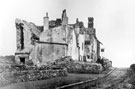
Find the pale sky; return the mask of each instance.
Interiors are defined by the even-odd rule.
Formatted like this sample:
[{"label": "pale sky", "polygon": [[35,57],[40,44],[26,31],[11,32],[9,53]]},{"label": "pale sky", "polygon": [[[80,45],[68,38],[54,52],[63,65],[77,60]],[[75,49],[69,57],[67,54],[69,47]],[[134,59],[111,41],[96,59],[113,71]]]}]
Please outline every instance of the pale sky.
[{"label": "pale sky", "polygon": [[131,63],[135,63],[135,39],[134,41],[135,35],[135,1],[133,0],[1,0],[0,3],[0,55],[12,55],[15,53],[16,49],[16,33],[15,22],[15,18],[19,18],[27,21],[35,23],[37,25],[42,25],[43,23],[43,16],[44,18],[46,12],[50,13],[49,14],[49,19],[53,19],[61,17],[62,11],[63,9],[67,9],[67,15],[69,18],[69,23],[75,23],[76,18],[78,18],[85,23],[85,26],[87,26],[87,18],[90,17],[94,17],[94,26],[96,29],[97,36],[100,41],[104,44],[105,50],[104,56],[109,59],[113,61],[113,66],[122,67],[129,67]]}]

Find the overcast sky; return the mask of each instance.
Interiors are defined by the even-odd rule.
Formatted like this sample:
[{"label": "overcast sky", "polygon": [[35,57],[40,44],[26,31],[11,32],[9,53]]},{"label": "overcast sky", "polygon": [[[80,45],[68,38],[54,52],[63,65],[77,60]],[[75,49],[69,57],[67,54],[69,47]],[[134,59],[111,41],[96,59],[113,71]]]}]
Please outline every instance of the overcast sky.
[{"label": "overcast sky", "polygon": [[63,9],[67,9],[67,14],[69,18],[69,23],[75,23],[76,18],[78,18],[85,23],[85,26],[87,26],[87,18],[90,17],[94,17],[94,26],[96,29],[97,36],[99,40],[103,43],[105,48],[105,52],[104,56],[108,58],[113,61],[113,66],[126,67],[130,66],[130,64],[135,63],[135,11],[135,4],[134,0],[1,0],[0,3],[0,55],[12,55],[15,53],[16,49],[16,33],[15,22],[15,18],[19,18],[30,22],[34,22],[37,25],[42,25],[43,23],[43,16],[44,18],[46,12],[50,13],[49,14],[49,19],[53,19],[61,17],[62,11]]}]

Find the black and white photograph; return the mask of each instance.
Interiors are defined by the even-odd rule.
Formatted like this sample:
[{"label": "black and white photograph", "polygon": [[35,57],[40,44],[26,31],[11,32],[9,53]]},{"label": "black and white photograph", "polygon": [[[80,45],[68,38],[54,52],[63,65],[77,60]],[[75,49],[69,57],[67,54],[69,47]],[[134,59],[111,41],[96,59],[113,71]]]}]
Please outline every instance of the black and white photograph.
[{"label": "black and white photograph", "polygon": [[0,89],[135,89],[135,0],[1,0],[0,3]]}]

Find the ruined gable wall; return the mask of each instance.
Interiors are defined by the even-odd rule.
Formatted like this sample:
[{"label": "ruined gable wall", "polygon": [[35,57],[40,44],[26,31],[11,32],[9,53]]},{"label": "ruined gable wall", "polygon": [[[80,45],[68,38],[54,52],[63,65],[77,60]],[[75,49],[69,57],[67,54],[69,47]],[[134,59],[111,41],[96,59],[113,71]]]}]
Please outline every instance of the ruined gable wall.
[{"label": "ruined gable wall", "polygon": [[15,59],[17,63],[20,63],[20,58],[24,58],[23,59],[25,62],[26,63],[30,57],[31,60],[30,56],[29,58],[29,53],[31,53],[35,45],[35,40],[39,40],[39,36],[41,32],[42,29],[39,30],[36,25],[30,22],[25,21],[23,20],[17,19],[15,20],[16,30],[16,37],[17,49],[15,53]]},{"label": "ruined gable wall", "polygon": [[[40,34],[41,33],[39,29],[36,28],[38,27],[34,24],[23,20],[17,19],[16,18],[15,24],[16,24],[17,38],[17,51],[22,51],[26,52],[24,51],[28,52],[32,49],[34,44],[33,41],[35,39],[32,38],[34,34],[35,38],[37,37],[38,39]],[[23,44],[24,47],[23,48],[21,47]]]}]

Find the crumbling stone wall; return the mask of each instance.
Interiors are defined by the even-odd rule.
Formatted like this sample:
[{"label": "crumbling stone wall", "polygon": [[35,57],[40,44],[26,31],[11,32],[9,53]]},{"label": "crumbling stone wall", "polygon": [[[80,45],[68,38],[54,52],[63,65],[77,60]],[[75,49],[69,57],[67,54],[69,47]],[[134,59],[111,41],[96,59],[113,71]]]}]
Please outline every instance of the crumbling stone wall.
[{"label": "crumbling stone wall", "polygon": [[67,74],[67,70],[65,69],[57,69],[55,70],[38,70],[26,71],[14,72],[13,71],[11,75],[14,75],[12,76],[15,80],[15,82],[21,82],[34,81],[48,79],[50,78],[61,77],[69,75]]},{"label": "crumbling stone wall", "polygon": [[15,58],[18,63],[20,59],[20,57],[21,57],[25,58],[25,60],[28,60],[29,56],[28,58],[29,55],[27,55],[27,58],[24,57],[26,56],[22,56],[29,53],[33,50],[35,43],[36,40],[39,40],[40,33],[41,33],[43,28],[41,26],[37,26],[34,24],[33,23],[18,19],[15,20],[16,30],[16,37],[17,49],[15,55],[16,55]]},{"label": "crumbling stone wall", "polygon": [[[38,61],[42,64],[47,64],[47,63],[55,60],[61,57],[66,56],[71,56],[72,58],[77,60],[78,58],[78,51],[77,47],[76,36],[74,31],[72,27],[68,26],[58,26],[60,27],[51,28],[47,30],[42,33],[41,32],[40,38],[40,42],[39,40],[34,48],[33,52],[31,54],[32,60],[33,58],[35,65],[36,63],[36,61]],[[40,58],[39,56],[40,54]]]},{"label": "crumbling stone wall", "polygon": [[21,82],[35,81],[39,80],[43,80],[57,77],[66,77],[68,74],[67,69],[61,69],[63,68],[59,69],[55,69],[43,70],[33,70],[35,69],[31,70],[27,70],[17,71],[12,71],[10,72],[8,71],[0,73],[0,77],[1,81],[0,79],[1,82],[5,82],[9,84]]},{"label": "crumbling stone wall", "polygon": [[17,48],[18,51],[21,47],[23,51],[24,50],[30,50],[28,49],[32,47],[29,46],[33,45],[32,42],[34,40],[39,40],[39,37],[42,30],[39,30],[36,25],[30,22],[24,21],[25,20],[16,19],[15,24],[16,24],[17,38],[16,36],[17,40],[17,46],[18,50]]},{"label": "crumbling stone wall", "polygon": [[60,26],[59,27],[51,28],[47,30],[42,33],[41,32],[40,38],[41,43],[42,42],[46,42],[59,43],[66,43],[66,27]]},{"label": "crumbling stone wall", "polygon": [[55,20],[49,20],[48,14],[47,13],[45,18],[44,16],[44,25],[42,26],[37,26],[34,24],[33,23],[22,20],[16,19],[17,37],[17,50],[15,54],[17,54],[19,55],[16,55],[16,59],[19,60],[19,58],[23,57],[22,60],[25,56],[25,58],[33,60],[34,64],[39,64],[43,63],[47,64],[47,62],[52,61],[59,58],[63,56],[71,56],[74,60],[78,60],[87,61],[87,59],[92,62],[96,62],[98,57],[100,55],[99,51],[100,47],[98,43],[98,39],[96,37],[96,31],[94,27],[94,21],[93,17],[89,17],[88,20],[88,28],[85,28],[83,22],[77,19],[75,24],[68,24],[68,18],[66,12],[66,10],[63,10],[62,17]]},{"label": "crumbling stone wall", "polygon": [[47,64],[49,62],[53,61],[58,58],[62,56],[66,56],[67,47],[66,38],[66,31],[65,27],[61,26],[58,27],[52,28],[51,28],[43,32],[40,36],[40,41],[38,41],[35,47],[33,52],[31,53],[33,61],[34,59],[35,61],[35,63],[40,60],[38,56],[36,55],[40,55],[41,59],[40,63],[43,64]]},{"label": "crumbling stone wall", "polygon": [[65,57],[55,60],[54,64],[53,62],[52,64],[58,67],[67,68],[67,71],[70,73],[90,73],[97,74],[102,72],[103,70],[103,68],[101,64],[95,63],[85,62],[81,62],[74,60],[70,57]]},{"label": "crumbling stone wall", "polygon": [[16,32],[17,36],[17,50],[22,50],[24,47],[24,36],[23,29],[22,25],[24,25],[20,23],[16,23],[16,27],[17,31],[16,29],[17,34]]},{"label": "crumbling stone wall", "polygon": [[[16,55],[16,60],[19,60],[20,57],[26,57],[21,54],[24,54],[29,53],[30,55],[29,59],[32,59],[35,64],[37,62],[35,61],[43,62],[56,59],[63,56],[67,56],[68,55],[66,54],[71,52],[72,54],[68,56],[74,56],[72,52],[75,50],[75,52],[74,53],[78,54],[78,52],[75,32],[73,31],[73,27],[72,27],[68,25],[64,25],[51,28],[45,31],[41,30],[44,28],[41,26],[36,26],[35,24],[28,22],[27,22],[23,20],[16,19],[17,37],[17,49],[16,54],[20,54],[18,55]],[[70,47],[68,47],[68,44],[70,44]],[[69,49],[73,49],[73,50],[67,50]],[[74,50],[74,48],[76,45],[76,47]],[[39,56],[40,54],[40,58]]]},{"label": "crumbling stone wall", "polygon": [[66,49],[64,49],[68,46],[64,45],[54,44],[41,43],[37,43],[36,47],[35,47],[30,56],[32,56],[32,59],[35,65],[37,65],[37,63],[43,64],[46,65],[50,62],[54,61],[54,60],[63,56],[66,56],[66,51],[65,53]]}]

